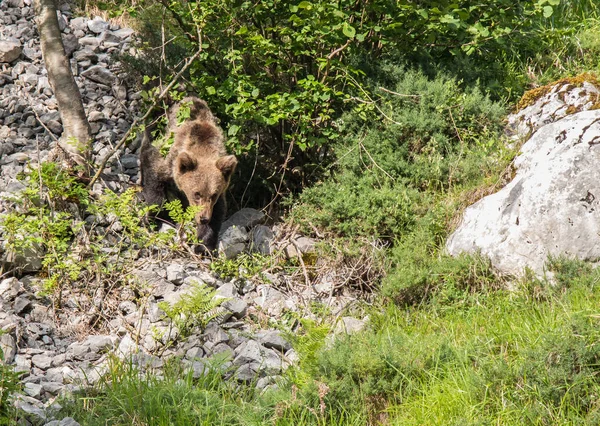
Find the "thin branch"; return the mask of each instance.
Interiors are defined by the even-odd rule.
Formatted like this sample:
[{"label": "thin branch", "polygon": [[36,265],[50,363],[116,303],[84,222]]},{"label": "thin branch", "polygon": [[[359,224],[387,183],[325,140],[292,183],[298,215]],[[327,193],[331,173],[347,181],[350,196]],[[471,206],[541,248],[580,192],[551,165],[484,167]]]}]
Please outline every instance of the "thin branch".
[{"label": "thin branch", "polygon": [[169,84],[159,95],[154,101],[143,116],[136,118],[128,130],[111,151],[104,158],[95,174],[88,184],[88,188],[92,188],[93,184],[97,181],[109,160],[125,143],[128,139],[134,128],[136,128],[139,124],[144,122],[161,100],[165,97],[181,76],[198,56],[199,56],[202,51],[201,45],[198,50],[193,56],[188,59],[182,68]]},{"label": "thin branch", "polygon": [[362,140],[360,140],[359,143],[360,146],[365,152],[373,164],[387,176],[391,179],[394,180],[395,180],[391,175],[377,164],[366,148],[362,142]]}]

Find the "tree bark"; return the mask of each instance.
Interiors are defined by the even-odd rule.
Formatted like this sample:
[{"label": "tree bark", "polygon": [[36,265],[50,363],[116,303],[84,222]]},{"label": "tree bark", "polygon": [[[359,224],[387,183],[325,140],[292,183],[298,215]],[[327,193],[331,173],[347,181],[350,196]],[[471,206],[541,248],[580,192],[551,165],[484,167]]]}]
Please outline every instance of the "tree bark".
[{"label": "tree bark", "polygon": [[34,0],[34,7],[43,57],[47,69],[49,82],[55,94],[63,127],[63,133],[59,141],[60,146],[65,150],[76,163],[84,167],[86,176],[89,170],[89,159],[91,148],[91,131],[84,109],[80,93],[72,73],[69,61],[65,52],[59,27],[56,6],[53,0]]}]

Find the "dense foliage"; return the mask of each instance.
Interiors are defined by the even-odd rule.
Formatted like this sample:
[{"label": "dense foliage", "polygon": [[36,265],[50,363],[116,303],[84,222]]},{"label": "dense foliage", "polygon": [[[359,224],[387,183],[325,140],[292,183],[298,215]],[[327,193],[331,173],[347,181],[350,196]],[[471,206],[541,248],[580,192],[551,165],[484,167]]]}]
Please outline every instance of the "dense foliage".
[{"label": "dense foliage", "polygon": [[578,56],[582,46],[569,40],[585,26],[583,19],[591,16],[597,8],[593,0],[479,1],[437,1],[397,2],[378,0],[359,2],[344,0],[333,2],[320,0],[287,2],[263,0],[253,2],[237,0],[183,1],[147,1],[112,0],[98,3],[114,13],[128,13],[136,16],[144,28],[147,47],[143,71],[168,80],[179,61],[202,49],[186,78],[186,89],[195,92],[208,101],[225,126],[231,149],[242,156],[234,199],[237,203],[263,206],[277,194],[297,191],[321,177],[325,167],[335,159],[330,144],[347,135],[338,119],[346,112],[360,113],[373,102],[378,102],[381,94],[368,81],[376,80],[385,85],[386,70],[374,65],[383,60],[424,70],[430,77],[443,70],[463,85],[480,84],[497,99],[518,97],[533,73],[556,66],[561,56]]}]

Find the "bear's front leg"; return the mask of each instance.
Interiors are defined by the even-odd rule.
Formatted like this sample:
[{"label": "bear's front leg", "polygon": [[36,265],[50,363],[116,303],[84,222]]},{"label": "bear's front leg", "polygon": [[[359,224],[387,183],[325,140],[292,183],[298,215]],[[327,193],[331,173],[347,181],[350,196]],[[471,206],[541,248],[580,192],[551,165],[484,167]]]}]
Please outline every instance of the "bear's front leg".
[{"label": "bear's front leg", "polygon": [[200,243],[195,249],[198,254],[206,255],[211,254],[216,254],[219,232],[226,213],[226,204],[224,196],[221,196],[218,200],[213,208],[211,219],[208,224],[199,224],[197,228],[197,236]]}]

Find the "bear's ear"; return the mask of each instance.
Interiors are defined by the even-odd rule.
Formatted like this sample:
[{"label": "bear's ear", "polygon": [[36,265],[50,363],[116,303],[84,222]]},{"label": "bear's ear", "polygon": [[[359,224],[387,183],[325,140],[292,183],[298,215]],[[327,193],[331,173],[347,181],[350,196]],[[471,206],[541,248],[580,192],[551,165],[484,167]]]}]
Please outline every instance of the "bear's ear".
[{"label": "bear's ear", "polygon": [[216,165],[218,169],[222,172],[225,178],[228,179],[231,175],[235,169],[238,163],[236,158],[233,154],[228,156],[220,157],[217,161]]},{"label": "bear's ear", "polygon": [[192,171],[196,169],[197,163],[188,153],[184,151],[179,154],[176,161],[177,161],[176,165],[178,170],[180,174],[184,174],[188,172]]}]

